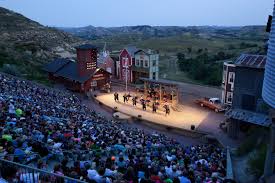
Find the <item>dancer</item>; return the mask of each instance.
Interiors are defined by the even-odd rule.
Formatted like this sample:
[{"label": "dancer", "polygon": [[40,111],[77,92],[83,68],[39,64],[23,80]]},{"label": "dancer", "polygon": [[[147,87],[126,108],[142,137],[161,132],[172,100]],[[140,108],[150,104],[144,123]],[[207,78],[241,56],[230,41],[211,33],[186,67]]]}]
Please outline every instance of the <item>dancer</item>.
[{"label": "dancer", "polygon": [[137,101],[137,97],[135,96],[134,95],[132,99],[133,105],[134,106],[136,106]]},{"label": "dancer", "polygon": [[157,111],[157,107],[155,102],[153,102],[152,109],[153,109],[153,113],[156,113]]},{"label": "dancer", "polygon": [[169,115],[170,114],[170,110],[169,105],[165,105],[165,116]]},{"label": "dancer", "polygon": [[127,102],[127,97],[126,92],[123,96],[123,99],[124,103]]},{"label": "dancer", "polygon": [[130,97],[131,97],[130,93],[130,91],[127,95],[126,101],[128,102]]},{"label": "dancer", "polygon": [[119,101],[119,95],[116,91],[114,94],[114,98],[115,102]]},{"label": "dancer", "polygon": [[146,102],[144,100],[142,103],[142,107],[145,112],[146,110]]}]

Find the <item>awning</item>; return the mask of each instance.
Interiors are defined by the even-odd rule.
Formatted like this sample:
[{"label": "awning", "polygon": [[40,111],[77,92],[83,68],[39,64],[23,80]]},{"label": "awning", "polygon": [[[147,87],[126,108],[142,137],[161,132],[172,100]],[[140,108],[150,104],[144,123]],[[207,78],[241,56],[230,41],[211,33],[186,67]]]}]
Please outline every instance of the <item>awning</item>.
[{"label": "awning", "polygon": [[239,120],[250,123],[258,125],[267,127],[271,125],[271,120],[268,115],[266,115],[261,113],[257,113],[252,111],[249,111],[241,109],[232,109],[228,111],[225,114],[226,117]]}]

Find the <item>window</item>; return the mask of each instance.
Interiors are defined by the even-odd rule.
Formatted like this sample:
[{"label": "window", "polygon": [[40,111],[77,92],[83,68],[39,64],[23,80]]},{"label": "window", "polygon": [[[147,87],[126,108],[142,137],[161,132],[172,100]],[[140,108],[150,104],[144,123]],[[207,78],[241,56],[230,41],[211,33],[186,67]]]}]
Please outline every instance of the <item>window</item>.
[{"label": "window", "polygon": [[91,67],[91,63],[86,63],[86,69],[89,70],[90,70],[92,66]]},{"label": "window", "polygon": [[107,67],[106,71],[110,73],[112,73],[112,68],[111,67]]},{"label": "window", "polygon": [[149,61],[147,60],[145,60],[144,67],[149,67]]},{"label": "window", "polygon": [[122,65],[125,67],[130,65],[129,59],[126,57],[125,56],[122,60]]},{"label": "window", "polygon": [[156,73],[154,71],[152,74],[152,79],[155,80],[156,78]]},{"label": "window", "polygon": [[97,86],[97,81],[92,81],[91,83],[91,87]]},{"label": "window", "polygon": [[226,99],[227,103],[232,103],[233,97],[233,93],[231,92],[227,92],[227,101]]},{"label": "window", "polygon": [[138,58],[135,63],[136,66],[140,66],[140,60]]},{"label": "window", "polygon": [[140,66],[143,67],[143,60],[140,60]]},{"label": "window", "polygon": [[235,73],[233,72],[229,72],[229,79],[228,83],[234,83]]},{"label": "window", "polygon": [[152,66],[156,66],[156,60],[152,60]]},{"label": "window", "polygon": [[94,62],[87,62],[86,65],[86,69],[89,70],[97,68],[96,67],[96,63]]}]

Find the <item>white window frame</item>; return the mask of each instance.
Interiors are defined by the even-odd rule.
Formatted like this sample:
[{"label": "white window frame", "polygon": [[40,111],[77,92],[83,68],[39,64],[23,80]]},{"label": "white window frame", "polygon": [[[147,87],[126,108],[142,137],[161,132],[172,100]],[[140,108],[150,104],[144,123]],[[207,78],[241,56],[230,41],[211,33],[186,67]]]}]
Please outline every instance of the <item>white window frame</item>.
[{"label": "white window frame", "polygon": [[[229,72],[228,75],[229,76],[228,79],[228,83],[232,83],[233,85],[235,78],[235,73],[233,72]],[[233,81],[230,81],[231,78],[233,78]]]},{"label": "white window frame", "polygon": [[157,66],[156,61],[157,60],[152,60],[152,66],[155,67]]},{"label": "white window frame", "polygon": [[[149,67],[149,60],[144,60],[144,67],[147,68]],[[146,65],[147,62],[147,67]]]},{"label": "white window frame", "polygon": [[136,66],[140,67],[140,59],[136,59],[135,63],[135,67]]},{"label": "white window frame", "polygon": [[[226,102],[230,104],[232,104],[233,98],[233,92],[227,92],[226,95]],[[230,96],[229,98],[230,95],[231,97],[231,101],[229,101]]]}]

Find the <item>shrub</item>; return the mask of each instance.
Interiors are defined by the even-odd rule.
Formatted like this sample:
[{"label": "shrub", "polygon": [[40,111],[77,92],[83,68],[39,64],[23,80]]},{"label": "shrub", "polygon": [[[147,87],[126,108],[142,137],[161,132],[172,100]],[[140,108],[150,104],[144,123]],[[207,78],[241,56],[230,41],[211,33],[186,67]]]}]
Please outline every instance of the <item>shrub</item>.
[{"label": "shrub", "polygon": [[256,151],[254,155],[250,157],[248,161],[249,167],[249,172],[250,172],[256,176],[259,177],[263,174],[265,161],[267,148],[266,144],[261,144],[261,145]]}]

